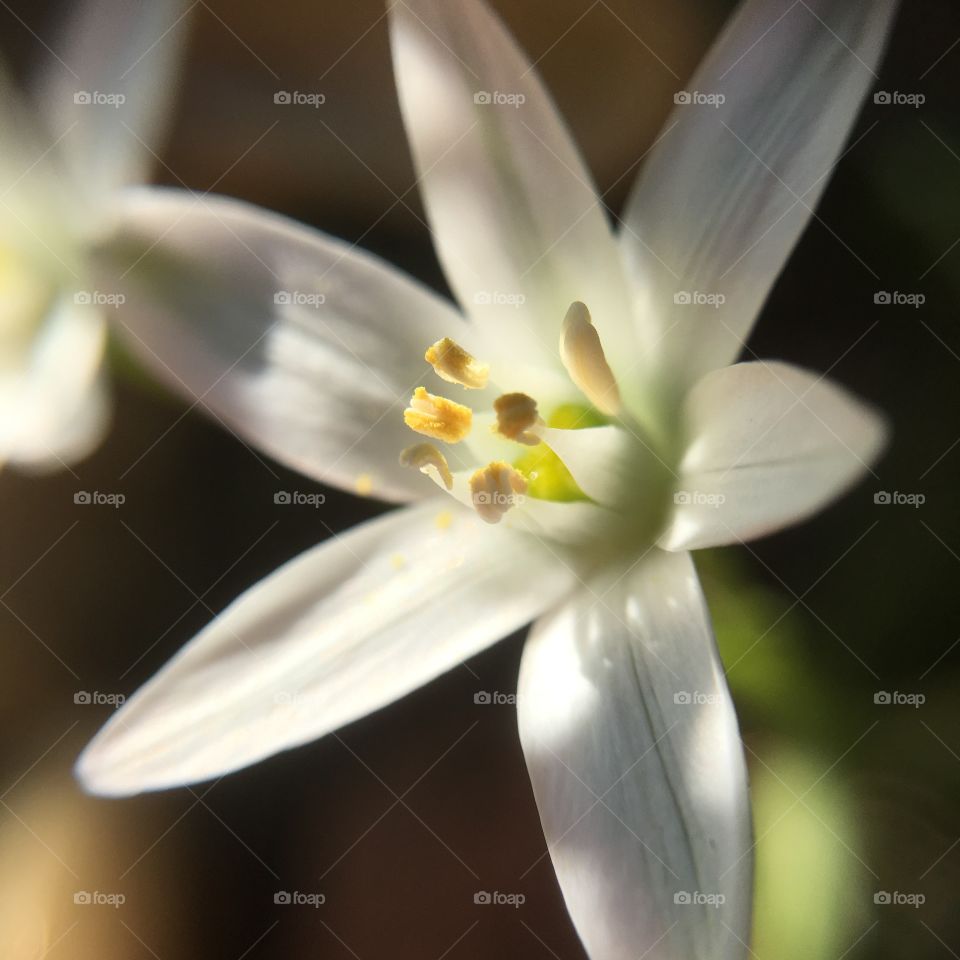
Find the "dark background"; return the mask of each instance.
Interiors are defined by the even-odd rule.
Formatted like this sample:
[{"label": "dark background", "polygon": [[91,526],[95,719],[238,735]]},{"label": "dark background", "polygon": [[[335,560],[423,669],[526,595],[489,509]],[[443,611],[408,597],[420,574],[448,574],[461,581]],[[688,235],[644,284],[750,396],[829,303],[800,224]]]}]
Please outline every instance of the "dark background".
[{"label": "dark background", "polygon": [[[212,784],[122,801],[86,799],[69,779],[73,758],[108,716],[109,707],[74,704],[78,690],[129,694],[234,597],[288,557],[382,509],[378,504],[314,485],[251,452],[123,360],[115,364],[116,414],[107,443],[86,462],[51,478],[0,475],[0,941],[18,959],[1,937],[45,926],[50,958],[208,958],[582,956],[549,865],[509,706],[476,706],[476,690],[513,692],[522,640],[516,635],[406,699],[325,739]],[[866,105],[856,132],[865,136],[838,167],[813,222],[771,296],[749,350],[826,372],[888,412],[894,441],[872,478],[810,522],[752,545],[698,555],[751,760],[758,836],[757,957],[769,960],[948,956],[960,952],[960,713],[958,437],[960,252],[960,10],[945,0],[905,5],[877,88],[926,95],[921,108]],[[240,196],[357,242],[442,289],[400,123],[380,2],[214,2],[195,7],[174,127],[155,181]],[[614,215],[633,177],[623,175],[649,146],[731,4],[701,0],[502,0],[496,4],[555,94]],[[0,46],[21,72],[42,63],[62,13],[59,5],[22,0],[0,10]],[[272,104],[276,89],[323,90],[324,110],[281,111]],[[276,489],[325,492],[322,510],[273,505]],[[521,909],[474,906],[474,891],[524,892]],[[123,492],[122,509],[74,505],[76,490]],[[122,908],[73,906],[78,889],[123,893]],[[273,905],[276,890],[322,892],[322,908]],[[924,294],[921,308],[874,305],[877,290]],[[920,508],[874,504],[878,489],[926,495]],[[874,705],[877,690],[924,694],[921,707]],[[877,890],[924,895],[922,907],[874,905]]]}]

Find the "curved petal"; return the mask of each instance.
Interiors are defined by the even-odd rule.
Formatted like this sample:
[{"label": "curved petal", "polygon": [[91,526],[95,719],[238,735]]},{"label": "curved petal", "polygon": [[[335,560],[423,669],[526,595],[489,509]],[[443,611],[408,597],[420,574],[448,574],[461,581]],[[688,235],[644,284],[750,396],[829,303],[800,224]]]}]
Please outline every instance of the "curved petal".
[{"label": "curved petal", "polygon": [[559,368],[558,343],[562,319],[573,300],[588,304],[610,358],[632,361],[634,340],[628,321],[629,301],[616,244],[588,172],[536,71],[500,21],[481,0],[394,0],[391,7],[391,39],[401,107],[437,251],[449,282],[464,310],[493,328],[527,361]]},{"label": "curved petal", "polygon": [[568,908],[589,956],[601,960],[732,960],[748,953],[752,870],[750,818],[745,766],[736,720],[711,633],[707,612],[690,556],[653,550],[628,572],[610,570],[558,611],[537,622],[524,649],[518,691],[520,736],[549,849]]},{"label": "curved petal", "polygon": [[819,376],[782,362],[741,363],[707,375],[692,389],[686,404],[690,440],[680,468],[681,476],[672,520],[660,543],[667,549],[690,549],[734,543],[759,537],[806,518],[846,491],[869,470],[884,446],[886,431],[880,416],[845,390]]},{"label": "curved petal", "polygon": [[147,189],[129,191],[108,251],[109,269],[127,299],[117,312],[120,328],[139,357],[162,379],[206,408],[233,431],[281,461],[318,480],[390,500],[416,499],[434,492],[417,473],[399,465],[398,456],[414,437],[402,419],[413,388],[424,383],[441,394],[449,385],[437,379],[424,359],[425,348],[445,335],[471,347],[473,333],[451,305],[384,262],[345,243],[246,204],[224,198],[194,197],[182,191]]},{"label": "curved petal", "polygon": [[56,45],[62,57],[51,57],[37,81],[36,100],[51,135],[68,164],[78,187],[86,194],[92,211],[106,203],[113,190],[147,180],[155,159],[150,152],[158,142],[177,87],[176,67],[187,33],[184,21],[188,10],[185,0],[81,0],[65,26],[61,44]]},{"label": "curved petal", "polygon": [[109,409],[101,366],[106,339],[105,324],[98,310],[90,306],[77,304],[64,295],[57,299],[36,335],[31,338],[21,362],[0,370],[0,460],[22,469],[40,472],[63,467],[88,455],[102,439],[108,425]]},{"label": "curved petal", "polygon": [[46,394],[34,397],[35,409],[29,419],[42,417],[46,424],[43,431],[32,431],[25,429],[9,443],[6,454],[9,465],[24,473],[41,474],[58,471],[91,455],[103,441],[109,429],[111,417],[111,396],[105,376],[101,375],[80,390],[69,395],[62,384],[52,387]]},{"label": "curved petal", "polygon": [[647,161],[625,209],[621,246],[637,292],[650,362],[683,388],[708,371],[734,362],[769,292],[815,208],[837,161],[866,93],[874,83],[896,0],[857,3],[846,0],[745,0],[683,93],[693,101],[679,105]]},{"label": "curved petal", "polygon": [[623,502],[628,491],[634,493],[645,481],[638,473],[638,450],[641,440],[633,438],[622,426],[606,425],[605,426],[571,429],[541,428],[539,434],[543,440],[563,462],[583,492],[598,503],[612,505]]},{"label": "curved petal", "polygon": [[118,712],[78,760],[78,775],[88,790],[114,796],[193,782],[230,772],[287,748],[313,740],[395,700],[525,624],[569,588],[569,579],[534,539],[491,528],[464,510],[444,511],[445,502],[435,500],[373,520],[294,559],[241,596]]}]

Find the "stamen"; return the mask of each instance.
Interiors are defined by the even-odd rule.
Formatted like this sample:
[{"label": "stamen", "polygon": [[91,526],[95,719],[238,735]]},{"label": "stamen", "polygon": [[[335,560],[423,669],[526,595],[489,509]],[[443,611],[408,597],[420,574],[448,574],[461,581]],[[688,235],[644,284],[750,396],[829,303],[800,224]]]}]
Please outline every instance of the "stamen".
[{"label": "stamen", "polygon": [[438,376],[449,382],[458,384],[468,389],[481,389],[486,386],[489,374],[489,365],[480,362],[451,339],[444,337],[428,348],[425,354],[426,361],[432,365]]},{"label": "stamen", "polygon": [[589,311],[583,302],[575,301],[568,310],[562,325],[560,341],[560,352],[562,361],[574,383],[580,388],[594,406],[607,415],[616,415],[620,410],[621,402],[617,383],[607,362],[599,336],[592,322]]},{"label": "stamen", "polygon": [[503,461],[495,461],[475,472],[470,478],[469,483],[472,502],[481,519],[491,524],[498,523],[511,507],[521,502],[527,489],[527,481],[519,471]]},{"label": "stamen", "polygon": [[416,388],[409,407],[404,411],[404,420],[408,427],[421,434],[450,443],[460,442],[469,432],[472,424],[472,412],[470,408],[442,397],[430,394],[422,386]]},{"label": "stamen", "polygon": [[542,441],[533,433],[527,432],[535,425],[544,423],[538,414],[536,401],[524,393],[515,392],[502,395],[493,402],[497,418],[496,432],[509,439],[534,447]]},{"label": "stamen", "polygon": [[449,492],[453,487],[453,477],[445,457],[432,443],[422,443],[407,448],[400,454],[400,461],[401,465],[417,468],[439,485],[444,486]]}]

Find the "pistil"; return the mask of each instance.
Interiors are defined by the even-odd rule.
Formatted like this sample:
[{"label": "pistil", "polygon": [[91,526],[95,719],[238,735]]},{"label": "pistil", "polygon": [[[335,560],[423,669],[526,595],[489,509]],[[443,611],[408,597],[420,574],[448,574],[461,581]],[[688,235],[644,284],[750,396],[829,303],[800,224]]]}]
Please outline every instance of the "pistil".
[{"label": "pistil", "polygon": [[618,414],[621,408],[620,393],[614,376],[607,362],[599,336],[586,305],[576,300],[569,308],[563,321],[560,340],[560,352],[562,361],[572,380],[599,411],[611,416]]}]

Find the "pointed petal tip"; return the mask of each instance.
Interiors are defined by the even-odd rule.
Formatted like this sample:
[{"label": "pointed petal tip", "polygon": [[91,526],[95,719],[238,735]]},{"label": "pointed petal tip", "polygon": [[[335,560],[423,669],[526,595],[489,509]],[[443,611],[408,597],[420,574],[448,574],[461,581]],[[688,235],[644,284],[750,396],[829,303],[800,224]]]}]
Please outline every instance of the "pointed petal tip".
[{"label": "pointed petal tip", "polygon": [[[244,764],[224,762],[212,766],[210,757],[200,752],[195,754],[173,751],[163,757],[152,757],[141,736],[144,728],[133,719],[127,720],[119,714],[100,730],[78,756],[73,767],[74,778],[86,794],[103,798],[122,799],[145,793],[186,787],[232,773]],[[125,726],[114,726],[123,719]]]},{"label": "pointed petal tip", "polygon": [[125,798],[152,791],[188,785],[205,777],[190,778],[182,769],[175,772],[168,767],[150,768],[143,763],[146,752],[132,737],[136,730],[134,725],[126,721],[121,708],[82,750],[73,765],[73,777],[87,795],[105,798]]},{"label": "pointed petal tip", "polygon": [[73,767],[73,775],[80,788],[88,795],[108,798],[115,797],[131,796],[141,792],[143,788],[128,783],[119,771],[102,756],[97,756],[102,752],[99,748],[99,734],[78,756]]}]

